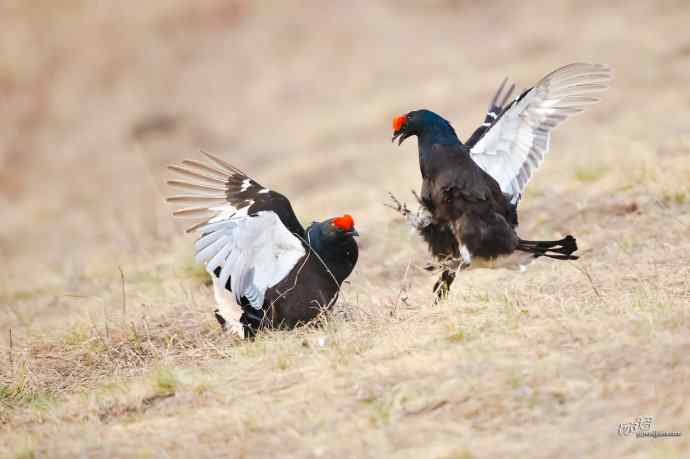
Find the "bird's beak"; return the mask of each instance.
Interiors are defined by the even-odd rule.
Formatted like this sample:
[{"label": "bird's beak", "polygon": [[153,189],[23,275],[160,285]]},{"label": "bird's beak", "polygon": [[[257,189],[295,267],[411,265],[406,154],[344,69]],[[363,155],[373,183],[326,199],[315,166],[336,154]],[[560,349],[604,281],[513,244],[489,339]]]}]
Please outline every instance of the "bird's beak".
[{"label": "bird's beak", "polygon": [[355,237],[356,237],[360,236],[356,229],[353,228],[351,231],[347,232],[347,236],[348,235]]},{"label": "bird's beak", "polygon": [[404,140],[410,136],[410,134],[403,129],[400,130],[396,131],[395,131],[392,138],[392,142],[396,142],[396,138],[398,141],[398,145],[401,145]]}]

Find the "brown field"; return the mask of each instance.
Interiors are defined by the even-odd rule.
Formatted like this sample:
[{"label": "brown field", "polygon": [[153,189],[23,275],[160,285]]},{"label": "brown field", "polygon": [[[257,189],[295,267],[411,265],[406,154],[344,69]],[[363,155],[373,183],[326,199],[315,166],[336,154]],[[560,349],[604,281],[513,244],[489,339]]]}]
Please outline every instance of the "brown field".
[{"label": "brown field", "polygon": [[[567,458],[688,458],[690,453],[690,7],[688,1],[634,2],[526,2],[420,1],[282,2],[227,0],[116,2],[57,0],[0,3],[0,260],[0,458],[90,457],[254,457]],[[534,240],[572,233],[579,238],[581,259],[576,262],[537,261],[523,274],[505,270],[476,270],[460,274],[449,299],[433,307],[425,246],[393,212],[383,207],[388,190],[412,200],[409,190],[420,185],[415,141],[392,147],[390,121],[394,114],[425,106],[449,117],[465,139],[481,121],[491,95],[506,74],[523,87],[561,65],[576,61],[609,63],[617,75],[603,102],[556,131],[549,159],[529,187],[521,206],[521,234]],[[344,288],[336,313],[319,328],[262,334],[255,342],[238,342],[221,332],[212,316],[213,296],[201,269],[192,263],[192,242],[163,200],[166,164],[194,155],[201,148],[222,156],[289,197],[304,222],[350,212],[360,233],[361,260]],[[640,439],[618,436],[618,426],[639,416],[654,416],[656,430],[682,432],[679,438]]]}]

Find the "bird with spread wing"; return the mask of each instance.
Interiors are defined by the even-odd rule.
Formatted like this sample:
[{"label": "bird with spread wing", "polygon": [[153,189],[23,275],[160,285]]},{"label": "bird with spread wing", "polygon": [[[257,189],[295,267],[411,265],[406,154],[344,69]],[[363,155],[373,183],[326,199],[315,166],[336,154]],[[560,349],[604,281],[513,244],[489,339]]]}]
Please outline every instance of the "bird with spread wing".
[{"label": "bird with spread wing", "polygon": [[354,237],[358,236],[352,216],[345,215],[313,223],[305,230],[295,215],[290,202],[284,195],[263,186],[243,172],[224,160],[208,153],[203,153],[209,161],[185,160],[179,165],[172,165],[168,168],[183,178],[167,181],[172,188],[183,190],[184,194],[167,197],[167,201],[176,205],[187,206],[172,212],[175,217],[203,220],[186,230],[200,234],[195,246],[197,262],[204,264],[212,279],[217,306],[215,317],[224,329],[228,327],[242,337],[253,336],[260,328],[291,328],[310,321],[334,304],[343,282],[353,270],[358,258],[358,247]]},{"label": "bird with spread wing", "polygon": [[422,183],[421,196],[415,195],[421,206],[415,213],[392,195],[394,209],[403,214],[429,245],[431,253],[443,266],[442,273],[434,288],[438,299],[446,296],[458,270],[476,265],[478,261],[490,266],[501,265],[500,260],[513,253],[521,253],[516,266],[523,267],[532,259],[542,256],[562,260],[574,260],[577,247],[575,238],[569,235],[556,241],[527,241],[517,235],[517,206],[528,183],[549,152],[551,131],[568,118],[583,111],[586,107],[599,101],[599,95],[607,89],[613,74],[607,65],[574,63],[555,70],[507,104],[515,85],[505,90],[506,80],[502,83],[491,103],[483,124],[462,144],[451,124],[439,115],[428,110],[416,110],[395,118],[393,122],[393,142],[397,139],[399,145],[408,137],[417,136]]}]

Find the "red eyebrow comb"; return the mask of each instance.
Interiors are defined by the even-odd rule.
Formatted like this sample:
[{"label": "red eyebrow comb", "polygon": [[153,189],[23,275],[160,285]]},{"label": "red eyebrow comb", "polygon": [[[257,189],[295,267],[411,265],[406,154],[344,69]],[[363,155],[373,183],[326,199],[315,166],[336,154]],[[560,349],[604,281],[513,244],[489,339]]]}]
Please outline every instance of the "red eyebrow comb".
[{"label": "red eyebrow comb", "polygon": [[344,216],[338,217],[333,220],[334,225],[341,229],[345,231],[349,231],[353,228],[354,224],[354,220],[349,214],[345,214]]},{"label": "red eyebrow comb", "polygon": [[405,123],[406,121],[406,116],[402,115],[398,116],[396,116],[393,120],[393,128],[395,132],[399,131]]}]

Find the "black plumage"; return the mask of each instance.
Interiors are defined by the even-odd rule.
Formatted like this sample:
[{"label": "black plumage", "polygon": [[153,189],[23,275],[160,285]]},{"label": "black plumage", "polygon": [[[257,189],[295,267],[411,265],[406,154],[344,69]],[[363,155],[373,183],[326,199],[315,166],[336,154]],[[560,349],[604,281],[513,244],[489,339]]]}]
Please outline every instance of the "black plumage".
[{"label": "black plumage", "polygon": [[526,241],[517,236],[517,207],[525,186],[549,150],[550,131],[569,116],[581,112],[585,106],[598,101],[596,95],[606,89],[611,76],[610,68],[602,65],[577,63],[565,66],[546,76],[535,86],[524,91],[508,104],[514,85],[505,92],[505,79],[491,102],[484,122],[464,144],[460,141],[454,129],[447,120],[428,110],[416,110],[394,119],[394,139],[401,143],[410,136],[417,136],[422,185],[419,211],[415,215],[394,197],[395,208],[404,214],[417,229],[429,246],[431,253],[443,264],[443,273],[434,288],[440,298],[445,295],[454,279],[456,269],[469,267],[475,259],[480,258],[492,264],[497,258],[520,251],[532,258],[544,256],[556,259],[573,260],[577,245],[572,235],[556,241]]},{"label": "black plumage", "polygon": [[353,270],[358,258],[358,247],[354,238],[357,234],[352,217],[345,215],[313,223],[305,230],[297,218],[288,199],[284,195],[264,187],[240,170],[219,158],[204,152],[211,164],[188,159],[169,168],[175,172],[195,181],[170,180],[168,185],[185,190],[188,194],[166,198],[169,202],[195,205],[173,212],[178,217],[204,218],[203,222],[193,225],[188,231],[197,231],[201,234],[196,244],[198,262],[204,263],[208,272],[212,275],[218,309],[214,312],[220,324],[225,328],[230,320],[228,310],[233,308],[233,302],[241,308],[239,319],[243,335],[252,336],[261,328],[291,328],[311,321],[323,311],[329,309],[337,299],[341,285]]}]

